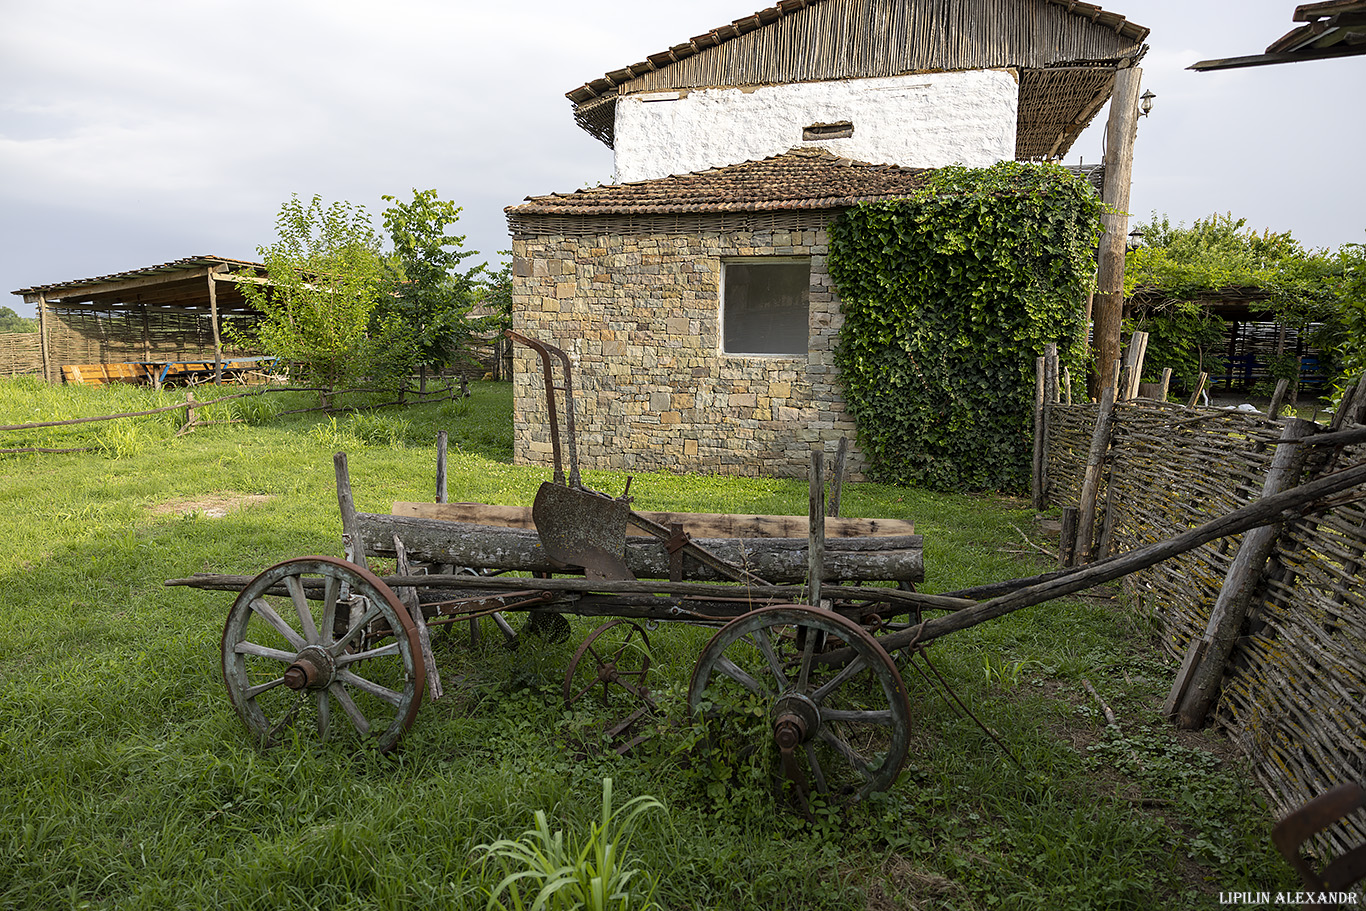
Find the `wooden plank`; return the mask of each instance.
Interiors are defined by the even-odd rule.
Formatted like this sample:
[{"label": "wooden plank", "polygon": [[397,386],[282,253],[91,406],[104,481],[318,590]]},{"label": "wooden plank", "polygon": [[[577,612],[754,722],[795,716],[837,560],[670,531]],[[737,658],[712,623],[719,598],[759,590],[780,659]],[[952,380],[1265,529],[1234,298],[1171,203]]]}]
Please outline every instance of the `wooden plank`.
[{"label": "wooden plank", "polygon": [[[681,524],[690,536],[700,538],[805,538],[810,530],[808,516],[793,516],[660,512],[641,512],[644,517],[661,525]],[[530,508],[470,503],[417,503],[400,501],[393,504],[391,515],[511,528],[534,529]],[[826,538],[842,538],[915,535],[914,521],[896,519],[827,517],[825,521]],[[628,534],[646,537],[646,532],[630,527]]]}]

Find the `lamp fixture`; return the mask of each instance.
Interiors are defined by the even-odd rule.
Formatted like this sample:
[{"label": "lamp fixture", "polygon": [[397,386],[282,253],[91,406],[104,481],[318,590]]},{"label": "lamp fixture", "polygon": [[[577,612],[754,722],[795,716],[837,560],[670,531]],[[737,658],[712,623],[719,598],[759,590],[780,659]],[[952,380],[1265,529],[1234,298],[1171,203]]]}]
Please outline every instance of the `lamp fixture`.
[{"label": "lamp fixture", "polygon": [[1140,97],[1140,107],[1139,116],[1147,116],[1152,109],[1154,100],[1156,96],[1151,90],[1146,90]]}]

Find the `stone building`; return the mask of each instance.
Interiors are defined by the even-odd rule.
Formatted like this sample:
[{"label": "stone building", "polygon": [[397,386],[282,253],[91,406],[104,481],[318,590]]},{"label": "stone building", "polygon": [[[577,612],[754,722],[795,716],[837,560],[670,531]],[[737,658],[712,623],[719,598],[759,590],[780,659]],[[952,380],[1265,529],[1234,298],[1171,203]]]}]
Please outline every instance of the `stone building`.
[{"label": "stone building", "polygon": [[[584,467],[805,476],[811,445],[855,437],[832,360],[842,315],[826,266],[828,226],[840,211],[861,202],[904,197],[925,179],[926,169],[953,163],[984,167],[1004,159],[1059,159],[1110,97],[1117,70],[1141,59],[1147,30],[1094,5],[1070,0],[786,0],[568,92],[579,125],[614,149],[618,184],[529,199],[506,211],[513,240],[514,326],[565,349],[574,361],[580,462]],[[515,430],[519,460],[548,464],[551,452],[539,361],[523,349],[515,367]],[[848,464],[854,477],[864,465],[855,444]]]}]

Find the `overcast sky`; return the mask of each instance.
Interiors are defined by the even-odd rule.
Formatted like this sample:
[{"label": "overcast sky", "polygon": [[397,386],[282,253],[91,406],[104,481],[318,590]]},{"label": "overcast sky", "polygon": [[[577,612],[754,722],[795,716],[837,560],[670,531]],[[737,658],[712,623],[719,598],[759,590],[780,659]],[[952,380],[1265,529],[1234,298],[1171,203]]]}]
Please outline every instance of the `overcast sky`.
[{"label": "overcast sky", "polygon": [[[509,247],[503,209],[530,195],[569,191],[611,179],[612,152],[575,126],[565,91],[756,10],[765,0],[692,0],[680,5],[618,0],[475,2],[471,0],[131,0],[0,0],[0,305],[32,315],[14,289],[134,269],[200,254],[255,260],[257,247],[273,242],[275,214],[290,194],[347,200],[379,214],[383,196],[430,188],[461,205],[466,246],[492,259]],[[1158,95],[1152,116],[1139,122],[1131,210],[1143,220],[1156,210],[1179,222],[1229,210],[1256,227],[1290,231],[1308,246],[1366,242],[1366,183],[1356,178],[1366,137],[1366,56],[1212,73],[1186,71],[1195,60],[1257,53],[1291,28],[1295,0],[1102,0],[1102,6],[1151,29],[1143,85]],[[1099,161],[1104,111],[1066,159]]]}]

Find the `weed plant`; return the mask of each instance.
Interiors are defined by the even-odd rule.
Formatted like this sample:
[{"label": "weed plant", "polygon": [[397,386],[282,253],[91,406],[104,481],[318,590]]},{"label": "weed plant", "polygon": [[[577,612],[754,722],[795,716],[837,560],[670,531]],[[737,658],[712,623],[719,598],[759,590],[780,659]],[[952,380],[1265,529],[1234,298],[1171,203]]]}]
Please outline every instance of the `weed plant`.
[{"label": "weed plant", "polygon": [[[243,399],[217,407],[240,423],[210,425],[178,438],[176,418],[138,418],[117,429],[93,425],[0,435],[0,449],[47,442],[95,447],[75,454],[0,456],[0,909],[482,909],[511,869],[481,863],[481,845],[514,844],[534,819],[530,845],[564,832],[563,849],[617,839],[620,827],[604,828],[603,779],[614,780],[611,808],[644,807],[654,798],[670,810],[635,815],[629,854],[615,857],[643,888],[624,907],[735,909],[1130,909],[1215,907],[1219,892],[1293,889],[1293,875],[1268,846],[1269,814],[1229,745],[1217,734],[1177,735],[1157,715],[1175,667],[1156,650],[1148,624],[1116,596],[1054,601],[934,642],[928,652],[936,669],[996,739],[961,714],[920,657],[899,659],[914,711],[910,758],[895,788],[846,812],[822,811],[809,821],[782,811],[762,742],[707,743],[683,711],[688,677],[712,630],[668,623],[650,631],[651,688],[660,707],[641,746],[618,757],[605,731],[623,712],[587,698],[566,709],[559,688],[573,650],[599,621],[574,618],[568,642],[523,641],[511,650],[489,620],[475,646],[463,626],[434,635],[446,698],[425,704],[398,750],[386,757],[301,736],[260,752],[228,705],[219,670],[220,637],[231,595],[163,585],[196,572],[252,574],[292,556],[342,553],[331,456],[346,448],[359,510],[387,513],[394,501],[433,499],[436,431],[449,431],[451,499],[526,506],[548,471],[512,465],[511,394],[507,384],[473,383],[473,398],[371,412],[287,414],[316,402],[308,395]],[[948,496],[877,484],[850,484],[844,489],[844,514],[913,519],[924,536],[928,591],[945,591],[1051,569],[1020,536],[1038,537],[1026,504],[995,496]],[[806,482],[644,473],[631,488],[645,509],[804,514]],[[184,390],[79,389],[0,381],[0,425],[136,410],[183,401]],[[1080,682],[1088,678],[1118,714],[1119,729],[1107,728]],[[615,493],[626,483],[618,473],[586,472],[586,483]]]}]

